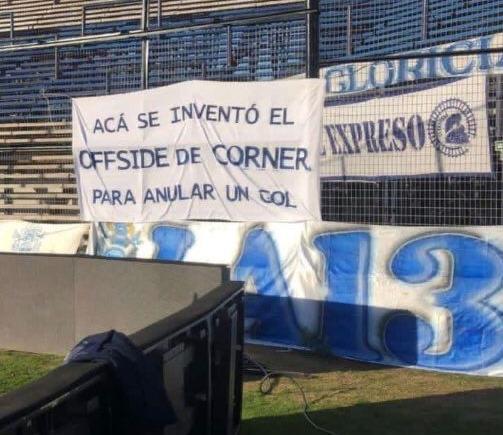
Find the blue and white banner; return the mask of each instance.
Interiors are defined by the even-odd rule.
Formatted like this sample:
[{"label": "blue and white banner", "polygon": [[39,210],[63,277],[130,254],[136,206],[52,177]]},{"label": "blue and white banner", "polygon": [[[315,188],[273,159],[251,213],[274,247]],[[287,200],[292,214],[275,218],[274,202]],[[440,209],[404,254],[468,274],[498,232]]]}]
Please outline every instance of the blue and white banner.
[{"label": "blue and white banner", "polygon": [[436,174],[491,173],[491,159],[486,103],[486,79],[481,74],[453,82],[407,94],[371,99],[358,103],[327,106],[324,111],[324,130],[320,174],[323,179],[412,176]]},{"label": "blue and white banner", "polygon": [[[414,82],[418,82],[426,80],[450,78],[459,78],[479,74],[494,74],[503,72],[503,53],[491,53],[486,50],[503,47],[503,32],[472,39],[458,41],[448,44],[421,49],[414,52],[409,52],[410,57],[394,60],[383,60],[372,62],[357,62],[331,66],[321,69],[320,74],[326,81],[327,97],[336,97]],[[458,51],[480,50],[480,52],[469,55],[453,55]],[[415,53],[431,54],[431,57],[415,58]]]},{"label": "blue and white banner", "polygon": [[296,81],[237,83],[194,81],[138,92],[100,97],[73,99],[73,148],[82,219],[89,221],[128,222],[154,222],[169,219],[210,219],[240,221],[289,221],[320,220],[319,162],[324,94],[323,80],[305,79]]},{"label": "blue and white banner", "polygon": [[120,257],[138,257],[228,264],[232,266],[232,278],[247,282],[246,315],[254,326],[248,332],[248,340],[330,352],[335,355],[367,361],[437,370],[503,376],[503,230],[499,228],[476,227],[464,228],[371,227],[319,222],[302,223],[250,224],[243,223],[135,224],[100,224],[93,227],[90,254]]},{"label": "blue and white banner", "polygon": [[83,240],[83,237],[89,233],[89,224],[48,224],[34,223],[22,221],[0,221],[0,252],[59,254],[65,254],[69,255],[76,254]]}]

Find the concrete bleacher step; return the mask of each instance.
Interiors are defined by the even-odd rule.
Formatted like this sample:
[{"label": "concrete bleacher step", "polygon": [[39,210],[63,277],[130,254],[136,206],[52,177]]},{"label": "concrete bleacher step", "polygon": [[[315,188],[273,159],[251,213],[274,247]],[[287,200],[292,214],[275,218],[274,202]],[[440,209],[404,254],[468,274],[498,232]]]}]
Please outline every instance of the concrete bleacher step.
[{"label": "concrete bleacher step", "polygon": [[63,135],[67,136],[72,134],[70,129],[63,129],[55,131],[51,129],[32,129],[20,130],[11,128],[7,129],[2,128],[0,131],[0,137],[12,137],[27,136],[29,137],[45,135],[51,135],[55,134],[59,135]]},{"label": "concrete bleacher step", "polygon": [[16,181],[20,183],[33,182],[42,182],[40,181],[49,182],[53,181],[58,182],[75,181],[75,173],[53,173],[41,172],[37,173],[33,172],[34,173],[0,173],[0,183],[4,181],[7,183]]},{"label": "concrete bleacher step", "polygon": [[0,199],[7,201],[19,200],[20,201],[37,201],[47,203],[45,202],[56,201],[73,201],[77,203],[78,198],[76,193],[34,193],[26,192],[24,193],[0,193]]},{"label": "concrete bleacher step", "polygon": [[65,210],[66,211],[70,210],[73,211],[79,211],[79,205],[63,205],[57,204],[59,205],[47,204],[24,204],[20,203],[12,204],[4,204],[5,200],[0,200],[0,210],[29,210],[54,211],[54,210],[59,211]]},{"label": "concrete bleacher step", "polygon": [[68,143],[68,139],[65,137],[50,137],[44,138],[38,137],[16,138],[10,138],[0,137],[0,145],[9,145],[32,144],[38,144],[38,143],[42,144],[47,143],[47,144],[58,143]]},{"label": "concrete bleacher step", "polygon": [[[28,123],[0,123],[0,147],[33,146],[34,145],[67,145],[71,144],[71,131],[70,124],[59,122],[41,122],[39,123],[32,122]],[[2,154],[5,155],[0,148],[0,164],[2,161]]]},{"label": "concrete bleacher step", "polygon": [[37,162],[30,163],[14,164],[2,164],[0,159],[0,171],[6,171],[21,172],[26,171],[26,172],[49,171],[73,171],[73,163],[57,163],[37,164]]},{"label": "concrete bleacher step", "polygon": [[71,148],[71,124],[67,122],[31,122],[18,122],[0,123],[0,218],[11,218],[32,219],[38,221],[69,221],[77,220],[79,212],[76,185]]},{"label": "concrete bleacher step", "polygon": [[[64,26],[80,26],[82,19],[82,7],[89,1],[83,0],[61,0],[57,3],[52,0],[17,0],[13,2],[3,2],[0,6],[0,12],[13,12],[15,16],[15,26],[18,31],[35,30],[54,28]],[[162,12],[164,17],[246,8],[252,8],[284,4],[299,3],[300,0],[167,0],[162,0]],[[120,21],[139,21],[141,14],[141,2],[131,4],[113,5],[106,5],[88,10],[86,22],[90,24],[109,23]],[[157,17],[158,11],[157,1],[151,1],[149,13],[153,20]],[[9,19],[0,19],[0,32],[9,33]]]},{"label": "concrete bleacher step", "polygon": [[11,123],[0,123],[0,130],[19,129],[39,128],[48,129],[58,129],[58,128],[62,129],[67,130],[71,128],[71,123],[65,122],[61,122],[47,121],[43,123],[35,122],[25,122],[19,123],[21,122]]},{"label": "concrete bleacher step", "polygon": [[38,183],[0,183],[0,193],[10,193],[10,191],[17,193],[27,193],[36,194],[40,192],[49,193],[54,193],[61,194],[67,192],[71,190],[76,190],[76,185],[72,183],[60,183],[56,184]]},{"label": "concrete bleacher step", "polygon": [[18,213],[14,212],[4,213],[0,212],[0,220],[6,220],[19,219],[28,220],[34,222],[57,223],[72,222],[76,222],[80,221],[79,214],[67,214],[63,215],[57,214],[32,213],[21,210]]},{"label": "concrete bleacher step", "polygon": [[71,154],[69,155],[61,155],[45,156],[41,156],[35,155],[32,157],[32,161],[37,162],[47,161],[52,163],[57,162],[64,163],[69,162],[73,162],[73,158]]}]

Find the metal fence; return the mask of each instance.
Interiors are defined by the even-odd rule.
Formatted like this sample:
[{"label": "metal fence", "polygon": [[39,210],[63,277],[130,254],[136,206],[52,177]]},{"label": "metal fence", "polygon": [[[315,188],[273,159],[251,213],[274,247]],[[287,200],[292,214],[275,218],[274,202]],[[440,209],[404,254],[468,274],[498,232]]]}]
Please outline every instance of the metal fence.
[{"label": "metal fence", "polygon": [[[321,74],[331,88],[330,66],[339,67],[338,85],[343,87],[329,91],[324,126],[338,124],[336,107],[345,108],[347,123],[356,123],[366,117],[380,119],[382,113],[390,113],[392,101],[422,109],[443,98],[447,83],[479,107],[484,106],[488,122],[486,154],[474,152],[471,161],[474,166],[490,157],[491,170],[479,171],[468,168],[458,170],[416,171],[416,175],[396,176],[393,166],[421,163],[387,159],[360,164],[383,166],[370,177],[339,176],[322,179],[322,215],[324,220],[371,224],[410,225],[500,225],[503,220],[503,182],[502,175],[503,123],[501,117],[503,102],[503,39],[489,37],[503,28],[503,3],[492,0],[483,2],[435,0],[381,0],[373,2],[357,0],[312,0],[284,5],[279,10],[228,11],[222,16],[210,12],[173,20],[158,13],[149,19],[145,13],[121,24],[86,22],[85,31],[65,29],[70,38],[84,34],[83,38],[73,42],[67,38],[47,37],[48,42],[20,49],[18,45],[37,41],[41,38],[23,36],[19,43],[0,47],[0,216],[4,218],[18,217],[39,220],[78,220],[78,209],[70,145],[70,97],[110,94],[154,87],[191,79],[230,80],[272,80],[307,74],[316,76],[318,56],[321,61]],[[378,76],[388,67],[396,79],[404,62],[409,65],[422,64],[423,74],[399,80],[382,80]],[[484,76],[485,88],[466,86],[462,79],[472,74]],[[359,76],[373,77],[378,83],[360,90],[352,81]],[[342,162],[351,162],[350,155],[325,164],[328,173]],[[451,62],[453,56],[462,63],[446,71],[445,64]],[[107,27],[118,31],[110,37],[102,37]],[[436,89],[426,96],[419,94],[426,89]],[[319,33],[315,18],[319,5]],[[462,71],[468,65],[473,65],[472,72]]]},{"label": "metal fence", "polygon": [[85,35],[76,41],[51,39],[41,48],[31,41],[0,48],[0,218],[22,218],[40,221],[57,221],[78,220],[78,206],[71,148],[71,97],[113,94],[160,86],[191,79],[248,81],[253,80],[273,80],[306,73],[306,10],[296,8],[283,13],[259,14],[251,17],[223,19],[215,22],[170,28],[161,28],[151,34],[145,29],[145,37],[133,34],[105,36],[99,34]]},{"label": "metal fence", "polygon": [[499,0],[327,0],[320,0],[320,54],[322,61],[329,62],[352,56],[357,57],[383,55],[409,51],[500,32],[503,28],[503,3]]},{"label": "metal fence", "polygon": [[[420,58],[410,55],[367,58],[342,65],[334,82],[339,86],[348,86],[351,80],[360,81],[359,86],[375,73],[369,70],[380,70],[381,79],[384,74],[389,83],[376,86],[366,83],[368,90],[357,92],[334,92],[327,98],[324,123],[325,129],[345,126],[350,148],[341,150],[337,159],[328,159],[324,174],[341,175],[340,165],[347,165],[342,176],[322,179],[322,213],[325,220],[370,224],[447,226],[503,225],[503,174],[502,169],[503,153],[503,77],[495,66],[503,54],[503,50],[497,46],[491,53],[477,48],[466,55],[453,57],[446,54],[424,53]],[[438,160],[432,165],[426,161],[429,157],[423,156],[409,160],[400,157],[405,148],[417,145],[400,138],[401,116],[404,116],[404,127],[414,114],[426,113],[423,126],[417,134],[423,135],[423,147],[435,147],[430,142],[432,120],[447,102],[464,101],[470,113],[477,111],[483,114],[473,132],[480,146],[452,151],[438,147],[430,157]],[[423,65],[425,72],[443,62],[456,62],[461,66],[474,65],[473,74],[444,74],[436,78],[419,78],[398,82],[400,65]],[[375,120],[376,137],[374,155],[370,157],[365,131],[359,131],[360,137],[357,141],[351,140],[351,123],[361,129],[367,120]],[[325,150],[329,155],[333,150],[329,138],[336,134],[326,131]],[[459,128],[467,134],[468,119],[462,119]],[[480,68],[484,59],[494,66],[484,71]],[[355,161],[360,166],[357,170],[350,168]],[[383,139],[380,128],[390,137]],[[345,110],[348,114],[340,119]],[[339,134],[338,141],[344,140]]]},{"label": "metal fence", "polygon": [[[379,173],[374,177],[341,177],[336,180],[322,180],[322,215],[325,220],[370,224],[447,226],[468,225],[501,225],[503,221],[501,150],[503,121],[501,116],[502,92],[501,60],[503,55],[503,42],[501,38],[503,3],[491,0],[482,1],[452,0],[383,0],[373,1],[341,0],[320,0],[320,56],[323,67],[339,66],[338,83],[353,91],[343,88],[333,89],[326,106],[341,105],[352,115],[346,117],[347,122],[356,122],[368,119],[386,119],[393,101],[411,106],[418,111],[438,100],[450,98],[442,84],[449,83],[473,103],[487,111],[488,128],[487,147],[484,153],[471,151],[471,161],[473,166],[490,157],[492,168],[484,174],[477,173],[471,168],[462,168],[456,173],[441,171],[431,174],[418,172],[416,176],[397,177],[393,166],[406,164],[401,160],[383,159],[361,161],[369,173]],[[420,78],[397,80],[403,64],[408,65],[422,65],[423,73]],[[383,68],[392,72],[374,86],[351,82],[365,76],[369,81],[376,71],[382,72]],[[484,76],[485,89],[465,85],[461,79],[472,74]],[[326,107],[324,125],[338,124],[332,111]],[[453,62],[453,52],[461,50],[467,55],[456,53],[454,59],[462,66],[446,71],[443,64]],[[430,86],[435,87],[431,95],[425,96],[415,92]],[[323,75],[327,80],[327,88],[331,88],[330,71],[324,70]],[[341,160],[351,162],[351,156],[343,156]],[[362,111],[362,101],[366,101],[365,115]],[[370,165],[380,165],[380,170],[373,170]],[[419,160],[409,164],[420,165]]]}]

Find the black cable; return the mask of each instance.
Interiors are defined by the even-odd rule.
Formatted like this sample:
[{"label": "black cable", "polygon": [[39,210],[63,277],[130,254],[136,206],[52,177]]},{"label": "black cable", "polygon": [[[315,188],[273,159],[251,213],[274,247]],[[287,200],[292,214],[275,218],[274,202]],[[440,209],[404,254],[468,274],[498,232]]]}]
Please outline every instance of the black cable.
[{"label": "black cable", "polygon": [[[312,427],[320,432],[330,435],[336,435],[334,432],[320,426],[313,421],[309,414],[309,405],[304,390],[300,384],[293,378],[292,373],[296,372],[270,371],[264,366],[247,355],[244,355],[244,361],[243,370],[256,372],[256,370],[251,369],[249,363],[257,367],[259,372],[263,375],[259,384],[259,391],[264,395],[270,394],[274,386],[272,380],[273,377],[283,377],[288,379],[300,392],[304,404],[303,415],[306,420]],[[303,373],[297,373],[305,376]]]}]

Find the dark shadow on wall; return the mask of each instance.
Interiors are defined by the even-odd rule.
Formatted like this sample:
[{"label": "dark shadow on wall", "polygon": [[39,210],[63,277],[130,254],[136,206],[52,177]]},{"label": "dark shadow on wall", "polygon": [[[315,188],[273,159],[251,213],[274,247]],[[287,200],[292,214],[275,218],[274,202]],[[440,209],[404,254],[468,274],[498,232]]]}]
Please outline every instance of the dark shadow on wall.
[{"label": "dark shadow on wall", "polygon": [[[313,412],[309,414],[317,424],[332,431],[338,435],[487,435],[495,435],[503,433],[503,389],[494,388],[458,393],[429,396],[413,399],[390,401],[378,403],[364,403],[352,406]],[[305,435],[316,435],[321,433],[310,427],[301,413],[289,415],[255,418],[243,421],[240,435]]]},{"label": "dark shadow on wall", "polygon": [[[418,359],[418,348],[427,347],[424,337],[428,337],[421,322],[410,312],[345,303],[251,294],[245,296],[245,316],[248,325],[245,335],[246,341],[273,343],[284,347],[295,346],[309,349],[313,354],[329,356],[331,355],[363,361],[380,363],[383,359],[383,349],[392,350],[387,355],[395,360],[396,364],[403,366],[415,366]],[[368,320],[370,314],[380,320],[378,333],[381,343],[380,349],[373,348],[369,343],[367,337],[369,327]],[[318,366],[312,369],[305,368],[301,371],[313,373],[323,370],[332,371],[331,362],[326,362],[324,370]],[[283,370],[292,370],[293,360],[287,358],[284,362],[288,366],[274,367]],[[362,365],[362,370],[367,370],[368,366]],[[422,326],[422,340],[419,335]],[[309,331],[305,325],[309,325]]]}]

